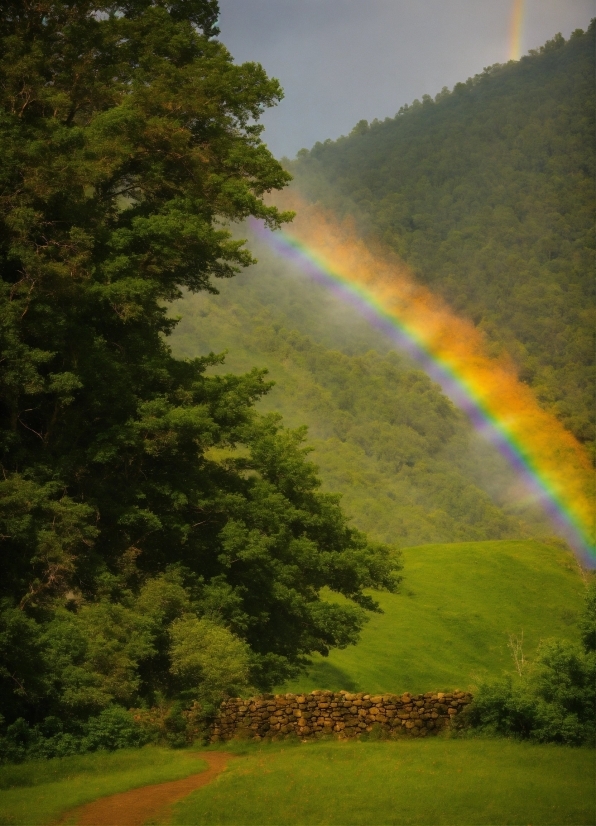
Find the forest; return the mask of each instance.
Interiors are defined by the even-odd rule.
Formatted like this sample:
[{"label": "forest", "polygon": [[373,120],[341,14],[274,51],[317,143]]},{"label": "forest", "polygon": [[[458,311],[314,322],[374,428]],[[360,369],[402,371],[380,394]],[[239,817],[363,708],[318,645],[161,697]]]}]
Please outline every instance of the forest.
[{"label": "forest", "polygon": [[381,241],[406,261],[416,275],[486,333],[495,354],[505,349],[515,360],[522,378],[532,387],[541,403],[555,414],[592,451],[594,443],[594,199],[594,21],[586,32],[577,29],[566,42],[561,34],[516,62],[487,67],[484,72],[439,93],[433,100],[428,94],[401,109],[394,118],[358,123],[347,137],[318,144],[286,164],[309,199],[319,200],[338,215],[354,215],[362,232]]}]

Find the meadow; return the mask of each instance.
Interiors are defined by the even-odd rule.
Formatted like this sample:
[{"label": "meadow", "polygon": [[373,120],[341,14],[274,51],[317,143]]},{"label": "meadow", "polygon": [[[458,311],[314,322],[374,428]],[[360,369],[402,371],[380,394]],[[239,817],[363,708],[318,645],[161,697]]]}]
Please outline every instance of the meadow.
[{"label": "meadow", "polygon": [[[516,824],[588,826],[596,821],[596,800],[593,780],[596,769],[594,750],[484,738],[458,739],[440,737],[426,740],[374,741],[325,741],[259,744],[230,743],[220,747],[235,754],[227,769],[212,784],[192,794],[175,806],[168,824],[183,826],[274,824],[404,824],[469,826],[473,824]],[[0,768],[0,825],[5,826],[44,826],[58,822],[70,810],[100,797],[153,783],[181,778],[202,770],[206,765],[191,752],[149,748],[33,762]]]},{"label": "meadow", "polygon": [[308,673],[283,688],[288,691],[309,691],[315,688],[377,692],[423,692],[431,690],[472,689],[480,681],[515,669],[509,643],[510,635],[523,640],[524,655],[530,660],[541,639],[552,637],[578,640],[577,621],[583,604],[584,584],[572,555],[554,546],[529,541],[495,541],[430,545],[404,549],[404,579],[399,594],[376,593],[384,613],[371,615],[357,646],[332,651],[328,658],[316,657]]},{"label": "meadow", "polygon": [[292,747],[275,744],[251,748],[230,763],[227,770],[211,785],[177,803],[171,823],[176,826],[227,826],[271,824],[382,826],[392,824],[429,826],[482,824],[552,826],[593,824],[596,816],[594,783],[595,754],[593,750],[534,745],[504,740],[475,739],[463,740],[436,738],[427,740],[375,742],[320,742]]},{"label": "meadow", "polygon": [[190,751],[154,747],[139,749],[129,749],[112,752],[99,751],[91,754],[46,760],[31,761],[21,764],[0,766],[0,826],[19,824],[39,826],[56,822],[68,811],[98,798],[146,785],[179,779],[203,770],[207,764]]}]

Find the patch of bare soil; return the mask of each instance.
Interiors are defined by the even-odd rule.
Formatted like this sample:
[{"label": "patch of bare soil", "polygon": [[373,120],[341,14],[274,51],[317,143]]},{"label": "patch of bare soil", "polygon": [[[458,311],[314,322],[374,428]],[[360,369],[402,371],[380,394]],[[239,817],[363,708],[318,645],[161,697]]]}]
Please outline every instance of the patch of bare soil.
[{"label": "patch of bare soil", "polygon": [[76,826],[142,826],[150,820],[154,822],[161,817],[167,817],[168,808],[195,790],[213,781],[217,775],[224,770],[228,762],[234,755],[221,752],[204,752],[196,755],[208,763],[208,769],[200,773],[179,780],[146,786],[99,799],[69,812],[59,823],[64,824],[76,824]]}]

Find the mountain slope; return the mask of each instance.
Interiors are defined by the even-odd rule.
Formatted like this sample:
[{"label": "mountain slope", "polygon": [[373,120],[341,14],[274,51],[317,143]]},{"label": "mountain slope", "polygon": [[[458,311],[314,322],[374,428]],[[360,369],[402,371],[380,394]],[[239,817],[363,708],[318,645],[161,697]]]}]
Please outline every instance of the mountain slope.
[{"label": "mountain slope", "polygon": [[303,150],[290,166],[298,187],[310,200],[319,200],[341,216],[350,212],[358,218],[362,231],[371,233],[399,254],[422,280],[486,332],[496,351],[504,347],[516,359],[522,378],[530,383],[543,405],[553,411],[582,442],[594,442],[594,367],[593,334],[596,318],[594,303],[594,23],[586,34],[578,30],[567,43],[560,35],[519,62],[493,66],[452,90],[402,108],[395,118],[369,124],[360,121],[348,138],[316,144],[310,152]]},{"label": "mountain slope", "polygon": [[539,514],[521,503],[514,478],[499,455],[475,435],[468,423],[427,376],[394,351],[392,344],[319,286],[309,284],[286,263],[278,261],[257,245],[258,266],[229,282],[222,283],[220,296],[187,295],[174,309],[183,316],[171,340],[177,355],[190,357],[230,349],[222,370],[244,371],[254,366],[266,367],[276,385],[260,405],[262,410],[280,412],[289,426],[309,425],[308,439],[326,489],[342,495],[342,505],[358,527],[374,539],[406,546],[424,543],[543,536],[551,532]]}]

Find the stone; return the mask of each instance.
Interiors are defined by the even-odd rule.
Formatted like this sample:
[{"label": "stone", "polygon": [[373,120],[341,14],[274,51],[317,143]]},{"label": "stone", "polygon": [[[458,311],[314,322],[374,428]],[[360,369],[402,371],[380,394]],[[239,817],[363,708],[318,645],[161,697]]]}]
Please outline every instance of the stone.
[{"label": "stone", "polygon": [[471,694],[459,691],[430,693],[413,695],[407,692],[400,697],[390,694],[378,695],[356,694],[345,691],[335,692],[317,690],[307,695],[263,695],[249,699],[233,698],[221,703],[219,715],[212,724],[210,742],[221,742],[245,732],[254,740],[265,738],[281,739],[295,733],[303,739],[334,731],[338,738],[354,737],[363,731],[370,731],[375,724],[386,732],[406,734],[413,737],[437,733],[441,728],[448,727],[453,716],[473,699]]}]

